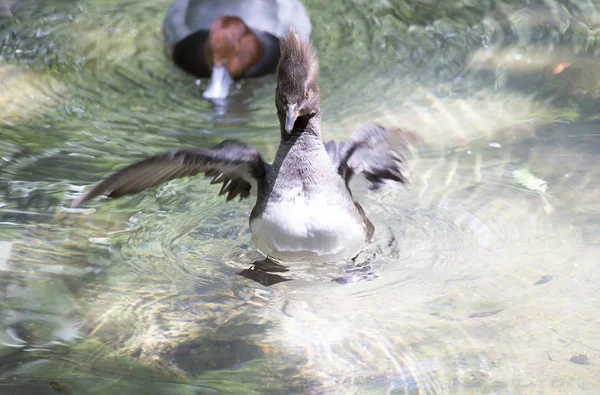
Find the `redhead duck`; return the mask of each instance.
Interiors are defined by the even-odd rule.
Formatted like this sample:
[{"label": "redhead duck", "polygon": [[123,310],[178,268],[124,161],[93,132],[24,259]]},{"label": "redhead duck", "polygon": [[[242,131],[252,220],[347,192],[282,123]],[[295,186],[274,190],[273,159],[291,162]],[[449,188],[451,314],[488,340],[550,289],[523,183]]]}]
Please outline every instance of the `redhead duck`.
[{"label": "redhead duck", "polygon": [[210,77],[209,85],[203,93],[204,97],[210,99],[222,99],[227,97],[230,87],[234,80],[262,76],[276,71],[279,55],[279,41],[292,26],[302,37],[309,39],[311,32],[311,22],[305,8],[299,0],[175,0],[170,7],[163,24],[163,32],[167,53],[177,66],[189,73],[201,78]]},{"label": "redhead duck", "polygon": [[107,192],[113,198],[135,193],[169,180],[204,173],[212,178],[212,183],[222,183],[220,194],[226,194],[228,201],[238,196],[242,199],[255,192],[257,199],[250,216],[250,229],[256,247],[268,257],[255,263],[255,267],[267,271],[286,271],[285,267],[275,262],[327,262],[351,259],[372,239],[374,228],[361,206],[353,200],[349,182],[355,174],[361,174],[371,181],[371,189],[378,189],[388,183],[399,185],[406,182],[404,160],[397,149],[406,146],[405,134],[399,129],[386,129],[377,125],[366,125],[355,131],[346,143],[330,141],[325,145],[322,139],[320,97],[318,82],[318,63],[315,50],[309,42],[291,32],[282,42],[275,101],[280,124],[280,144],[273,163],[268,165],[255,149],[237,140],[226,140],[212,148],[178,148],[166,153],[146,159],[119,170],[73,202],[72,207],[78,207],[90,199]]}]

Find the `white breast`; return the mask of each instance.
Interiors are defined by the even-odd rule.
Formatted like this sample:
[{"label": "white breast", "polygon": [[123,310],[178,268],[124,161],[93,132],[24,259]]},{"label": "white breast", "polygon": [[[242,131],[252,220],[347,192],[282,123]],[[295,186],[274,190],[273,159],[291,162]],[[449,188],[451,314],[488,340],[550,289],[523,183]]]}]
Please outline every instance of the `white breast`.
[{"label": "white breast", "polygon": [[331,199],[324,196],[311,196],[310,201],[296,191],[287,191],[288,198],[280,202],[268,203],[262,215],[251,222],[251,230],[255,245],[261,252],[275,259],[291,262],[308,260],[322,262],[350,259],[356,255],[365,244],[365,236],[363,224],[357,222],[355,218],[346,211],[345,207],[331,203]]}]

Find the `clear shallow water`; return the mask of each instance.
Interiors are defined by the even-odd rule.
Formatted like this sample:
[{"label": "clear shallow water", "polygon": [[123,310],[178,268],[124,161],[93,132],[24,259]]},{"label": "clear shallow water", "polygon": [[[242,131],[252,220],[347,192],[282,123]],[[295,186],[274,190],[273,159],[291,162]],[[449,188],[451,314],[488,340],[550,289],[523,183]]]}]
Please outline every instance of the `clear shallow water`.
[{"label": "clear shallow water", "polygon": [[[314,22],[314,41],[320,53],[325,138],[346,138],[360,123],[372,121],[401,126],[417,133],[424,141],[408,155],[412,181],[408,190],[358,196],[377,226],[377,241],[370,251],[376,279],[346,287],[330,281],[344,268],[296,268],[293,280],[266,288],[234,274],[259,256],[251,245],[247,223],[251,202],[224,202],[203,178],[179,180],[140,195],[111,202],[96,200],[80,211],[67,209],[82,189],[124,163],[179,145],[210,146],[225,138],[244,138],[271,160],[277,147],[272,77],[245,82],[223,110],[205,103],[192,79],[172,67],[162,54],[159,27],[169,1],[89,1],[20,2],[11,4],[12,16],[1,16],[0,115],[0,392],[9,394],[28,393],[337,393],[597,393],[600,340],[597,333],[599,226],[599,125],[600,73],[596,61],[599,8],[592,2],[545,2],[524,7],[520,2],[460,2],[453,4],[365,1],[305,2]],[[555,75],[558,64],[571,64]]]}]

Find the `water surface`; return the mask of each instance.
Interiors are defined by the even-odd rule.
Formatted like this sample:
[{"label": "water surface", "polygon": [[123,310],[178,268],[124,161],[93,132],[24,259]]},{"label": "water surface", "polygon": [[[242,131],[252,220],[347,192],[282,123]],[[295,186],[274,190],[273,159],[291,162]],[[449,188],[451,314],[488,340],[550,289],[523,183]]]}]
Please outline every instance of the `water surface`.
[{"label": "water surface", "polygon": [[321,60],[324,138],[346,139],[360,124],[373,121],[409,129],[423,140],[407,154],[412,183],[404,190],[368,194],[359,183],[357,196],[377,227],[377,241],[366,254],[376,278],[346,286],[331,281],[345,268],[314,267],[293,269],[294,280],[266,287],[234,274],[261,256],[252,246],[247,223],[252,201],[224,203],[216,188],[200,177],[178,180],[135,196],[114,201],[94,200],[83,209],[69,210],[71,201],[90,185],[124,164],[180,145],[211,146],[226,138],[240,138],[254,145],[270,161],[278,148],[273,76],[241,83],[224,109],[203,101],[193,78],[175,69],[164,56],[159,29],[170,1],[168,0],[4,1],[0,15],[0,392],[8,394],[92,393],[97,394],[314,393],[597,393],[600,340],[598,336],[600,170],[600,70],[597,62],[599,7],[592,1],[498,2],[479,1],[439,2],[363,0],[305,1],[314,25],[313,39]]}]

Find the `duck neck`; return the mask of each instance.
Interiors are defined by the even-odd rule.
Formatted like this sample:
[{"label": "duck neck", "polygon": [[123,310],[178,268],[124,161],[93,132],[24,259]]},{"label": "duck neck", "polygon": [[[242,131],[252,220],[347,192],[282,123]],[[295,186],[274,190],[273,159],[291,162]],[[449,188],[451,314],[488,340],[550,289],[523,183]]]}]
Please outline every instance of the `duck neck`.
[{"label": "duck neck", "polygon": [[321,114],[317,112],[312,114],[312,116],[298,117],[290,134],[285,131],[284,122],[281,126],[281,141],[272,165],[270,181],[276,188],[288,189],[292,186],[296,187],[300,186],[306,191],[319,185],[317,169],[322,169],[323,157],[327,155],[321,136],[320,124]]},{"label": "duck neck", "polygon": [[297,141],[317,140],[321,142],[321,113],[319,109],[316,112],[298,117],[295,122],[293,130],[289,133],[285,130],[285,115],[279,113],[280,123],[281,142],[294,144]]}]

